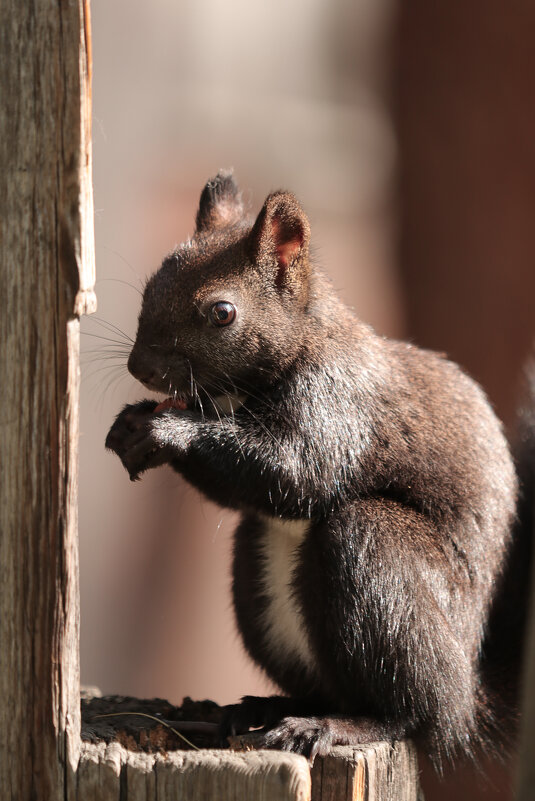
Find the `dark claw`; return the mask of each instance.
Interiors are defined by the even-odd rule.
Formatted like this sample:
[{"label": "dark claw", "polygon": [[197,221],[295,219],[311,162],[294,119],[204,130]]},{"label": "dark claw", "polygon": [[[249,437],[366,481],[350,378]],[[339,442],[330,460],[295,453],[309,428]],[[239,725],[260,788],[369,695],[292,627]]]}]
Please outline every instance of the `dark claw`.
[{"label": "dark claw", "polygon": [[282,720],[279,725],[267,732],[264,738],[266,747],[278,750],[290,751],[304,755],[312,765],[315,757],[329,752],[333,744],[332,732],[328,723],[325,719],[312,717],[313,718],[287,717]]}]

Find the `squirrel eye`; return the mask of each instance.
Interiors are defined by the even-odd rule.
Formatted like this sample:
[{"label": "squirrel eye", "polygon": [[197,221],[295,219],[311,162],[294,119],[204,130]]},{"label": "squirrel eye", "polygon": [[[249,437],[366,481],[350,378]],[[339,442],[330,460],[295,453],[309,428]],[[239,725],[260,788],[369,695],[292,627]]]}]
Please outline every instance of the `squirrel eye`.
[{"label": "squirrel eye", "polygon": [[217,326],[226,326],[231,324],[234,320],[236,316],[236,309],[234,305],[226,301],[219,301],[211,306],[209,313],[209,318],[212,323]]}]

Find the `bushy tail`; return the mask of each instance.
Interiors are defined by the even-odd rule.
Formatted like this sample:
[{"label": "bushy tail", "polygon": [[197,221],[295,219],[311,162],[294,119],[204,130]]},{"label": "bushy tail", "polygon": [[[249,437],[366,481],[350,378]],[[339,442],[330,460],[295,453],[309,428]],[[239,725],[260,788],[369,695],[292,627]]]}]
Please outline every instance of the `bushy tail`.
[{"label": "bushy tail", "polygon": [[518,440],[516,448],[516,458],[521,490],[518,519],[518,527],[523,538],[531,543],[535,530],[535,359],[529,363],[526,371],[527,383],[526,397],[519,412]]},{"label": "bushy tail", "polygon": [[517,516],[510,551],[490,615],[487,637],[484,646],[482,665],[485,693],[487,699],[486,726],[493,740],[503,746],[514,742],[519,717],[525,634],[528,615],[533,543],[535,532],[535,360],[526,369],[526,393],[520,409],[516,440],[513,449],[518,473],[520,490]]}]

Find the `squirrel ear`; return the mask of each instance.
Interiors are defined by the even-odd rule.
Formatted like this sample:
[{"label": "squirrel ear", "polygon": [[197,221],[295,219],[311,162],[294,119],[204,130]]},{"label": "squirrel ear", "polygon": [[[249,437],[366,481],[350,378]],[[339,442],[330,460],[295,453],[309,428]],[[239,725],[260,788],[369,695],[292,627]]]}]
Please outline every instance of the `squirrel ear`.
[{"label": "squirrel ear", "polygon": [[196,217],[196,233],[203,233],[233,225],[240,221],[243,216],[243,206],[240,191],[233,177],[232,170],[226,171],[220,170],[216,176],[208,181],[202,191],[198,211]]},{"label": "squirrel ear", "polygon": [[310,226],[307,218],[295,196],[291,192],[278,191],[268,196],[250,234],[254,260],[260,265],[276,262],[277,266],[276,283],[279,288],[284,286],[302,282],[308,273],[308,249],[310,238]]}]

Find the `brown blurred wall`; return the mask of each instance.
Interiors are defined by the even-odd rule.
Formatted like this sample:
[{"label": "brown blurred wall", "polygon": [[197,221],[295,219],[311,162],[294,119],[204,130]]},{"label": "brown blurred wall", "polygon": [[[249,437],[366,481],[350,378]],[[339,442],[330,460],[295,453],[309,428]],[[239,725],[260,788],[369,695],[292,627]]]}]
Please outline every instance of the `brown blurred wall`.
[{"label": "brown blurred wall", "polygon": [[535,61],[534,53],[535,4],[526,1],[508,5],[496,0],[471,0],[464,2],[413,0],[399,5],[398,44],[393,73],[399,153],[400,266],[404,286],[409,334],[420,344],[447,352],[482,382],[504,420],[511,421],[517,397],[519,375],[535,333]]}]

